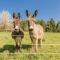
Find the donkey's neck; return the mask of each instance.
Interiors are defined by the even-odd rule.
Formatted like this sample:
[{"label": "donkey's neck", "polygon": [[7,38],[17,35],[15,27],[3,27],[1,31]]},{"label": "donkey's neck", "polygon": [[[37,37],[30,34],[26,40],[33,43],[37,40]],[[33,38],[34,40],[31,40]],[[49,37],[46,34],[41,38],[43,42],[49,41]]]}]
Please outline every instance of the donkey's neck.
[{"label": "donkey's neck", "polygon": [[37,25],[35,23],[33,28],[35,29],[32,30],[36,30],[37,29]]}]

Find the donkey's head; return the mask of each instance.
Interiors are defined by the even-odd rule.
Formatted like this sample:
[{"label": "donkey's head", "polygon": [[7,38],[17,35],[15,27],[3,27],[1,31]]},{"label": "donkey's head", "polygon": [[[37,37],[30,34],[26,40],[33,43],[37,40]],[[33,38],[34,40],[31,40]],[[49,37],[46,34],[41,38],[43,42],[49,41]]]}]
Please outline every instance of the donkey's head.
[{"label": "donkey's head", "polygon": [[14,12],[13,14],[13,18],[14,22],[13,20],[14,25],[14,29],[17,31],[21,30],[20,29],[20,14],[19,12],[17,17]]},{"label": "donkey's head", "polygon": [[31,32],[34,28],[34,25],[36,21],[35,18],[37,15],[38,11],[36,9],[33,15],[31,16],[28,11],[27,9],[26,11],[26,15],[28,18],[28,27]]}]

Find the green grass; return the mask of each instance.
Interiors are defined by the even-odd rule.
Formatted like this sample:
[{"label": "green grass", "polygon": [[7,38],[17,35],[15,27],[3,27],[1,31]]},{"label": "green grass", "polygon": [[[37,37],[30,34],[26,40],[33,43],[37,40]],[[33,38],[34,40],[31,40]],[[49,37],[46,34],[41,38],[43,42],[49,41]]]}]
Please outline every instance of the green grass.
[{"label": "green grass", "polygon": [[[60,44],[60,33],[48,33],[48,32],[45,32],[44,38],[45,38],[45,41],[43,41],[42,46],[41,48],[39,48],[39,50],[38,50],[37,54],[23,54],[23,53],[30,53],[31,52],[31,40],[30,40],[29,33],[27,32],[24,33],[24,37],[22,41],[22,44],[23,46],[21,50],[22,52],[17,52],[15,51],[15,41],[12,39],[12,37],[11,37],[11,32],[0,32],[0,60],[8,60],[9,59],[9,60],[60,60],[60,54],[41,54],[41,53],[60,53],[60,45],[56,45],[56,44]],[[47,45],[43,45],[43,44],[47,44]],[[50,45],[48,45],[49,43]],[[53,45],[54,43],[55,45]],[[16,52],[17,54],[15,54]],[[14,53],[12,54],[12,53]],[[52,45],[51,44],[52,44]]]}]

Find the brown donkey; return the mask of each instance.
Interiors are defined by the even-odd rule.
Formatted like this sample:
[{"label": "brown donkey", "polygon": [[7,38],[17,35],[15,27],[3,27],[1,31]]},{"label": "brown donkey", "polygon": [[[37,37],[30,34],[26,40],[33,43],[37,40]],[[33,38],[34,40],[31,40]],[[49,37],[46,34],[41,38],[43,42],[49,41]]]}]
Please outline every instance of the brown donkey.
[{"label": "brown donkey", "polygon": [[36,17],[36,16],[38,12],[37,9],[34,13],[33,16],[29,16],[31,15],[29,13],[27,9],[26,11],[26,15],[28,18],[28,27],[29,33],[32,43],[32,49],[33,51],[37,51],[38,47],[42,45],[43,35],[44,37],[43,27],[42,26],[35,23],[36,21],[34,17]]},{"label": "brown donkey", "polygon": [[21,31],[20,22],[20,14],[19,12],[17,17],[14,12],[13,14],[13,18],[14,22],[13,20],[14,29],[12,33],[12,37],[15,41],[16,45],[16,49],[18,52],[21,48],[21,42],[24,36],[24,34],[22,30]]}]

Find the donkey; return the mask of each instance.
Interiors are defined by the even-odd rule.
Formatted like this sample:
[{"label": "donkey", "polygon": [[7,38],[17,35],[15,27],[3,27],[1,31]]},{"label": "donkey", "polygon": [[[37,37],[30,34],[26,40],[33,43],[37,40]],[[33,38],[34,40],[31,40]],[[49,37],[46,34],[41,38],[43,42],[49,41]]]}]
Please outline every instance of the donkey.
[{"label": "donkey", "polygon": [[22,30],[20,26],[20,14],[19,12],[17,17],[14,12],[13,14],[13,18],[14,22],[13,20],[14,29],[12,33],[12,37],[15,41],[16,45],[16,50],[19,51],[20,51],[21,47],[21,42],[24,36],[24,32]]},{"label": "donkey", "polygon": [[26,11],[26,15],[28,18],[28,27],[29,33],[32,43],[32,50],[36,52],[39,46],[41,47],[44,34],[43,28],[40,24],[36,24],[36,19],[33,17],[36,17],[38,12],[36,9],[34,13],[31,17],[28,11],[27,9]]}]

